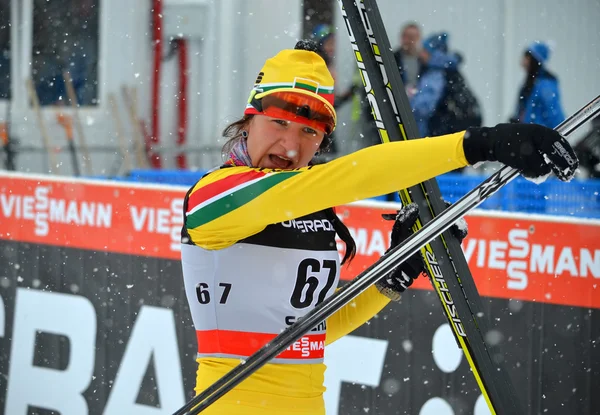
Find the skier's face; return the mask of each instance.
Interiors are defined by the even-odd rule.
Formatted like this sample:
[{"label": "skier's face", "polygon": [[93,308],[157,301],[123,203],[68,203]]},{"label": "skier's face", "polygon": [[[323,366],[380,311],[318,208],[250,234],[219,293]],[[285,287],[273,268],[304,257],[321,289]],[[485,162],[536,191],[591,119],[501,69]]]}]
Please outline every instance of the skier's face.
[{"label": "skier's face", "polygon": [[325,133],[303,124],[283,119],[270,117],[265,115],[254,115],[247,128],[248,133],[247,144],[250,157],[254,167],[277,169],[293,169],[307,166],[318,150],[324,138]]}]

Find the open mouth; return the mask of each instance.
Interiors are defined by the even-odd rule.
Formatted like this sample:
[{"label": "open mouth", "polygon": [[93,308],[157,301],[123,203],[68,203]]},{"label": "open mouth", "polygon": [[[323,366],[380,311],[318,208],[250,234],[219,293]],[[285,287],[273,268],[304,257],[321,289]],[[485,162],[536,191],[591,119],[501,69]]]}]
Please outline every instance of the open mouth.
[{"label": "open mouth", "polygon": [[278,168],[283,169],[287,169],[291,167],[293,163],[294,162],[290,159],[283,156],[272,154],[269,155],[269,160]]}]

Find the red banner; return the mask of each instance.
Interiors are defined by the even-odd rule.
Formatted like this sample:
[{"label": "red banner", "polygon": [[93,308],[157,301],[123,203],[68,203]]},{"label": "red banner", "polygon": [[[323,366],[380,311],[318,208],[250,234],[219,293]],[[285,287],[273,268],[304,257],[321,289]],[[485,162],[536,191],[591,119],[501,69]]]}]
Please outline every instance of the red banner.
[{"label": "red banner", "polygon": [[[539,215],[509,214],[501,212],[475,211],[466,217],[469,228],[469,236],[463,241],[462,246],[480,294],[486,296],[586,307],[600,308],[600,221]],[[345,206],[338,209],[338,213],[349,228],[357,243],[357,256],[350,266],[343,268],[343,279],[350,279],[373,263],[389,246],[390,222],[381,219],[381,213],[393,211],[392,207],[387,209],[370,203],[361,205]],[[424,278],[416,279],[413,287],[431,290],[431,282]]]},{"label": "red banner", "polygon": [[183,201],[186,189],[174,187],[164,187],[122,184],[104,181],[66,180],[41,176],[33,179],[28,176],[0,176],[0,238],[28,242],[113,252],[127,254],[153,256],[176,259],[180,258],[180,236],[182,223]]},{"label": "red banner", "polygon": [[[174,259],[179,259],[183,199],[186,189],[181,187],[165,187],[53,178],[45,176],[2,174],[0,178],[0,239]],[[600,221],[479,211],[468,215],[469,235],[463,243],[463,249],[481,295],[558,304],[600,308]],[[381,212],[394,210],[394,206],[369,203],[338,207],[338,214],[350,228],[357,243],[357,256],[349,267],[342,267],[342,279],[351,279],[375,261],[389,246],[390,223],[381,219]],[[424,277],[415,282],[415,288],[431,289],[431,283]]]}]

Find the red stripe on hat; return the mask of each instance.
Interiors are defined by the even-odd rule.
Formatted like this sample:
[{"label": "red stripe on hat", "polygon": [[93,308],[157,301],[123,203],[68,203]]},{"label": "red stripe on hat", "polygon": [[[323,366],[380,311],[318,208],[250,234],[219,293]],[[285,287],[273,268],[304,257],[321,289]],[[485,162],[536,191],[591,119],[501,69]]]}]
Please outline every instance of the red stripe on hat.
[{"label": "red stripe on hat", "polygon": [[319,93],[318,95],[326,99],[332,106],[334,105],[334,101],[335,95],[332,93],[325,94]]}]

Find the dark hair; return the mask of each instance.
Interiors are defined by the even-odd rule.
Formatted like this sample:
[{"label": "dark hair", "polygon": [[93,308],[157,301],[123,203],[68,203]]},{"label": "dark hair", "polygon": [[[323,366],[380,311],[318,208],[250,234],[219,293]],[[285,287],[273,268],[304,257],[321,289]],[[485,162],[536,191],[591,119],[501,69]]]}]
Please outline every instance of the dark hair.
[{"label": "dark hair", "polygon": [[414,28],[418,30],[420,34],[421,30],[421,29],[419,25],[416,21],[411,21],[402,26],[401,33],[403,33],[406,29],[410,28]]},{"label": "dark hair", "polygon": [[536,79],[545,78],[555,79],[557,77],[543,67],[541,63],[532,55],[530,51],[525,51],[524,56],[528,58],[530,62],[529,66],[527,69],[527,77],[519,93],[519,104],[520,108],[519,113],[520,113],[533,90]]},{"label": "dark hair", "polygon": [[329,208],[325,210],[326,216],[334,228],[337,234],[346,246],[344,257],[341,262],[341,264],[352,261],[356,254],[356,243],[351,234],[349,230],[346,226],[338,217],[335,212],[334,208]]},{"label": "dark hair", "polygon": [[294,49],[296,50],[300,50],[311,51],[317,53],[319,52],[319,44],[315,41],[311,39],[300,39],[295,45]]},{"label": "dark hair", "polygon": [[536,78],[539,72],[541,67],[539,61],[538,62],[528,50],[524,55],[529,60],[529,64],[527,68],[527,74],[526,79],[521,88],[519,94],[519,115],[525,107],[525,104],[528,100],[534,86]]},{"label": "dark hair", "polygon": [[223,157],[227,157],[234,145],[242,138],[241,131],[250,121],[253,117],[253,115],[244,115],[243,117],[225,127],[222,132],[222,136],[228,140],[224,144],[221,151]]}]

